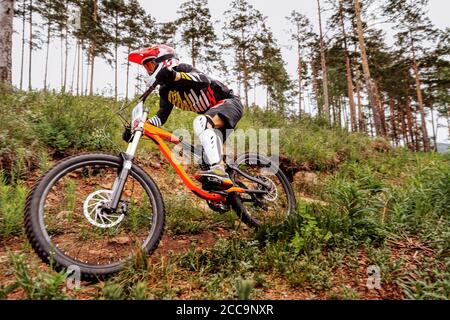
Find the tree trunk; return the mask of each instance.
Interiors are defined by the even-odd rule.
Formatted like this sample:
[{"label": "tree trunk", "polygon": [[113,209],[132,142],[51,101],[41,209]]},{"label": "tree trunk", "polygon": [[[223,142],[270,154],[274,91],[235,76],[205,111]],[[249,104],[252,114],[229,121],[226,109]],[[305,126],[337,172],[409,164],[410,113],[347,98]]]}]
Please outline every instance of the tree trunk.
[{"label": "tree trunk", "polygon": [[409,142],[407,130],[406,121],[406,115],[403,109],[403,106],[399,103],[400,116],[402,132],[403,142],[404,147],[409,146]]},{"label": "tree trunk", "polygon": [[299,91],[298,95],[299,111],[299,117],[301,120],[302,116],[302,89],[303,91],[302,84],[302,74],[303,68],[302,64],[301,51],[300,46],[298,46],[298,73]]},{"label": "tree trunk", "polygon": [[322,30],[321,11],[320,4],[320,0],[317,0],[318,6],[319,21],[320,41],[321,64],[322,71],[323,77],[323,108],[324,118],[328,120],[329,122],[330,114],[329,104],[328,87],[328,79],[326,61],[323,34]]},{"label": "tree trunk", "polygon": [[[129,72],[130,64],[128,60],[127,59],[126,72],[126,85],[125,96],[125,100],[128,101],[129,84]],[[130,53],[132,48],[128,47],[128,50],[127,57]]]},{"label": "tree trunk", "polygon": [[447,109],[447,119],[448,133],[448,137],[450,140],[450,106],[448,106]]},{"label": "tree trunk", "polygon": [[64,69],[64,62],[63,43],[63,38],[62,29],[58,30],[60,31],[60,90],[63,91],[63,87]]},{"label": "tree trunk", "polygon": [[369,127],[369,132],[371,137],[375,136],[374,135],[373,116],[372,118],[372,108],[369,107],[368,109],[369,117],[368,115]]},{"label": "tree trunk", "polygon": [[350,117],[351,129],[354,133],[358,130],[357,125],[356,110],[353,93],[353,82],[351,68],[351,62],[350,57],[348,51],[347,41],[347,37],[345,29],[342,4],[341,0],[339,0],[339,12],[342,31],[343,35],[344,45],[344,51],[346,63],[346,68],[347,90],[347,95],[349,99],[350,113]]},{"label": "tree trunk", "polygon": [[44,78],[44,91],[47,91],[47,83],[48,67],[49,51],[50,39],[51,25],[50,21],[48,21],[47,30],[46,49],[45,67]]},{"label": "tree trunk", "polygon": [[28,77],[29,75],[28,84],[28,90],[31,91],[32,89],[31,79],[32,69],[32,57],[33,45],[32,23],[33,9],[32,0],[30,0],[29,7],[29,64]]},{"label": "tree trunk", "polygon": [[406,99],[405,108],[407,119],[408,130],[410,138],[410,142],[409,147],[412,151],[415,151],[415,146],[414,148],[415,142],[415,137],[413,127],[413,119],[410,104],[410,99],[408,93],[407,94]]},{"label": "tree trunk", "polygon": [[413,67],[415,75],[416,86],[416,90],[417,94],[419,110],[421,118],[421,127],[424,150],[426,152],[427,152],[431,151],[430,146],[430,141],[428,136],[426,116],[425,114],[423,98],[422,94],[421,85],[418,66],[415,54],[415,50],[413,49],[412,48],[413,58]]},{"label": "tree trunk", "polygon": [[256,103],[256,92],[257,82],[256,73],[253,78],[253,106],[254,106],[258,105]]},{"label": "tree trunk", "polygon": [[[94,75],[94,71],[95,59],[96,51],[95,53],[96,47],[96,42],[93,38],[91,43],[90,50],[90,54],[91,65],[90,74],[90,82],[89,95],[93,95],[93,89],[94,81],[93,82]],[[95,25],[97,22],[97,0],[93,0],[93,9],[92,18]]]},{"label": "tree trunk", "polygon": [[[89,91],[89,95],[91,95],[92,96],[94,92],[93,86],[94,82],[93,80],[94,76],[94,71],[95,55],[92,54],[91,58],[90,73],[90,78]],[[95,45],[94,46],[95,48]]]},{"label": "tree trunk", "polygon": [[74,91],[75,74],[75,70],[77,61],[78,47],[78,43],[76,43],[75,47],[75,51],[74,55],[72,71],[71,82],[71,87],[70,91],[72,95]]},{"label": "tree trunk", "polygon": [[412,121],[413,119],[413,128],[415,135],[415,149],[416,151],[420,151],[421,149],[420,141],[422,137],[421,136],[421,128],[419,128],[418,121],[416,114],[413,114]]},{"label": "tree trunk", "polygon": [[87,61],[86,68],[86,79],[84,91],[84,95],[86,96],[88,95],[89,81],[90,72],[91,64],[90,47],[87,51],[86,56]]},{"label": "tree trunk", "polygon": [[116,11],[115,16],[115,36],[114,51],[115,49],[114,55],[114,59],[115,67],[114,65],[115,77],[115,81],[114,90],[115,100],[117,100],[118,94],[118,37],[119,39],[118,32],[118,28],[119,24],[118,19],[118,14]]},{"label": "tree trunk", "polygon": [[115,100],[117,100],[118,94],[118,46],[116,41],[115,48],[115,59],[114,57],[115,63],[115,68],[114,66],[115,72],[115,81],[114,90]]},{"label": "tree trunk", "polygon": [[13,18],[14,16],[14,0],[0,0],[0,82],[11,84],[12,82],[12,58],[11,56],[12,50]]},{"label": "tree trunk", "polygon": [[[244,90],[245,104],[245,108],[248,108],[249,104],[249,99],[248,95],[249,89],[249,76],[248,71],[246,58],[246,54],[244,51],[244,49],[242,49],[242,63],[243,69],[242,67],[243,75],[243,84]],[[243,38],[244,38],[243,34],[242,37]]]},{"label": "tree trunk", "polygon": [[379,102],[377,98],[375,84],[371,76],[366,52],[364,36],[362,22],[361,17],[361,13],[360,0],[354,0],[355,8],[355,12],[357,28],[361,57],[364,77],[366,84],[369,97],[370,103],[372,107],[374,124],[377,135],[385,135],[385,132],[383,132],[380,116],[379,106]]},{"label": "tree trunk", "polygon": [[83,96],[84,92],[84,52],[83,48],[84,44],[84,41],[82,40],[80,45],[80,58],[81,62],[80,63],[80,84],[80,95]]},{"label": "tree trunk", "polygon": [[64,74],[63,89],[64,93],[66,91],[67,83],[67,78],[68,60],[68,29],[66,24],[65,30],[65,34],[64,38],[65,44],[65,49],[64,68]]},{"label": "tree trunk", "polygon": [[311,65],[313,81],[313,88],[316,102],[317,106],[317,110],[319,117],[322,117],[322,109],[320,105],[320,97],[319,90],[318,77],[318,73],[317,68],[314,62],[315,61],[311,61]]},{"label": "tree trunk", "polygon": [[437,152],[437,129],[435,123],[434,112],[433,103],[431,102],[430,101],[429,106],[431,114],[432,125],[433,135],[433,141],[434,143],[433,150]]},{"label": "tree trunk", "polygon": [[23,81],[24,61],[25,41],[25,34],[26,16],[25,1],[23,2],[22,15],[22,34],[21,51],[21,55],[20,82],[20,83],[19,87],[21,91],[23,88]]},{"label": "tree trunk", "polygon": [[387,137],[387,128],[385,112],[385,108],[384,103],[380,97],[379,91],[378,89],[378,85],[375,83],[374,89],[375,87],[375,93],[376,99],[378,102],[380,122],[382,132],[382,136]]},{"label": "tree trunk", "polygon": [[195,43],[193,39],[191,41],[191,49],[192,65],[195,69],[196,66],[196,62],[195,51]]},{"label": "tree trunk", "polygon": [[397,146],[398,144],[397,131],[396,122],[395,111],[394,106],[395,108],[395,102],[393,97],[391,97],[389,98],[390,118],[391,132],[391,136],[393,143],[394,146]]},{"label": "tree trunk", "polygon": [[243,73],[244,81],[244,87],[245,103],[245,107],[248,108],[249,104],[249,99],[248,95],[249,89],[248,82],[249,78],[248,80],[249,75],[248,74],[247,67],[244,67],[244,75]]},{"label": "tree trunk", "polygon": [[358,124],[359,132],[367,132],[367,128],[366,126],[364,114],[362,108],[362,103],[361,94],[360,89],[361,91],[360,84],[360,75],[358,67],[356,70],[356,92],[357,96],[358,114]]},{"label": "tree trunk", "polygon": [[79,95],[80,83],[80,58],[82,53],[81,50],[81,45],[79,40],[77,40],[77,69],[76,86],[76,93],[77,97]]}]

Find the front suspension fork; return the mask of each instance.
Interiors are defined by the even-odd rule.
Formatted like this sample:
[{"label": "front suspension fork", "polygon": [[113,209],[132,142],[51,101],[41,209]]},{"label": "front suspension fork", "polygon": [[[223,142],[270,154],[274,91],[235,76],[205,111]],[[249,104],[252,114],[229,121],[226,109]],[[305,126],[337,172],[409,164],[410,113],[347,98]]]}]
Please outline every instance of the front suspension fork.
[{"label": "front suspension fork", "polygon": [[148,110],[144,110],[143,115],[143,119],[140,123],[134,134],[133,139],[129,144],[127,149],[125,153],[121,153],[123,160],[122,170],[121,170],[119,175],[116,179],[113,185],[112,190],[111,200],[109,204],[109,210],[116,211],[118,207],[122,193],[124,188],[130,171],[133,163],[132,163],[139,141],[143,134],[143,128],[148,116]]}]

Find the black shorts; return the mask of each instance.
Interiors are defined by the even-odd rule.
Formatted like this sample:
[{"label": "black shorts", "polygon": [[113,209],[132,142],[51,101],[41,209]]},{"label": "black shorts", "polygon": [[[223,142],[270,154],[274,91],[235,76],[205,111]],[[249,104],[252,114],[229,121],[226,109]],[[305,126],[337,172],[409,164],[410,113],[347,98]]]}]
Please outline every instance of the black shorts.
[{"label": "black shorts", "polygon": [[222,133],[223,141],[225,141],[228,136],[236,126],[238,122],[242,117],[244,108],[239,98],[237,97],[222,100],[215,106],[206,111],[205,114],[211,117],[217,115],[225,122],[225,126],[219,129],[218,130]]}]

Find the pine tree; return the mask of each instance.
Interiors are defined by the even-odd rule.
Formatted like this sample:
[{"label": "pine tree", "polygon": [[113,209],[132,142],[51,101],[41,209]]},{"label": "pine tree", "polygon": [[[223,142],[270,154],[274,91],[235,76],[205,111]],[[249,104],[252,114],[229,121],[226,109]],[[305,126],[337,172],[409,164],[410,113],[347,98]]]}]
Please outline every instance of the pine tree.
[{"label": "pine tree", "polygon": [[[344,53],[345,63],[345,69],[347,89],[347,94],[350,110],[350,120],[351,130],[354,132],[358,130],[358,124],[356,107],[354,97],[353,75],[352,68],[352,63],[348,43],[348,38],[347,34],[345,21],[350,18],[351,20],[353,12],[351,4],[349,1],[337,0],[337,2],[333,0],[331,3],[334,7],[335,14],[331,18],[331,26],[340,31],[337,36],[342,39],[342,44]],[[350,11],[350,17],[346,17]]]},{"label": "pine tree", "polygon": [[264,23],[262,31],[258,37],[258,42],[260,46],[256,53],[258,57],[255,64],[252,67],[252,73],[255,73],[259,78],[262,85],[266,86],[270,100],[274,103],[278,111],[283,114],[286,112],[286,106],[288,102],[287,92],[292,89],[291,81],[285,68],[280,49],[275,40],[272,33]]},{"label": "pine tree", "polygon": [[420,73],[420,66],[418,62],[418,54],[425,49],[423,45],[425,41],[432,41],[436,39],[436,33],[432,25],[430,20],[426,15],[425,10],[428,0],[401,1],[397,0],[387,0],[384,8],[384,12],[389,15],[391,21],[395,23],[395,28],[400,31],[396,34],[397,41],[397,45],[403,48],[405,52],[409,55],[413,72],[415,77],[415,86],[419,111],[421,118],[421,135],[423,139],[423,143],[424,151],[430,151],[430,141],[428,137],[427,121],[423,96],[422,85]]},{"label": "pine tree", "polygon": [[329,101],[328,90],[328,72],[326,62],[325,47],[322,24],[322,15],[320,3],[320,0],[317,0],[318,10],[319,25],[320,47],[321,62],[322,74],[323,99],[323,116],[328,122],[330,117]]},{"label": "pine tree", "polygon": [[88,74],[89,80],[85,88],[91,96],[94,91],[94,79],[95,61],[96,57],[101,57],[105,58],[110,55],[110,51],[108,45],[110,42],[110,33],[105,28],[104,23],[104,19],[100,13],[99,6],[100,5],[97,0],[80,0],[79,3],[81,11],[81,28],[76,31],[75,35],[81,42],[83,46],[87,46]]},{"label": "pine tree", "polygon": [[118,92],[118,50],[123,42],[124,26],[123,22],[125,14],[126,6],[125,2],[122,0],[102,0],[102,5],[105,23],[105,28],[108,30],[112,30],[112,35],[110,38],[110,44],[113,48],[114,77],[114,96],[117,100]]},{"label": "pine tree", "polygon": [[29,31],[28,42],[29,49],[28,70],[28,90],[32,91],[32,71],[33,61],[32,59],[33,51],[40,49],[40,34],[39,29],[35,28],[36,24],[34,21],[34,15],[37,9],[35,3],[31,0],[26,3],[26,17],[28,24]]},{"label": "pine tree", "polygon": [[216,58],[213,51],[208,49],[216,47],[217,37],[213,26],[207,0],[188,0],[180,5],[178,12],[180,16],[176,22],[181,32],[181,41],[188,49],[192,62],[192,64],[195,68],[199,61],[207,61]]},{"label": "pine tree", "polygon": [[320,119],[324,117],[323,113],[322,92],[320,84],[319,86],[320,78],[319,73],[321,70],[320,44],[320,40],[318,34],[313,34],[310,43],[309,41],[308,50],[309,54],[308,55],[309,64],[311,69],[312,85],[316,104],[317,112]]},{"label": "pine tree", "polygon": [[[124,13],[124,18],[123,22],[124,28],[123,45],[126,49],[127,56],[133,50],[138,49],[141,45],[141,40],[146,33],[144,25],[145,19],[145,12],[137,0],[130,0],[126,5],[126,9]],[[127,59],[126,66],[126,80],[125,99],[128,100],[129,94],[129,76],[130,64]]]},{"label": "pine tree", "polygon": [[245,107],[249,107],[249,98],[248,94],[251,86],[250,81],[252,78],[252,71],[257,61],[256,56],[260,43],[258,43],[258,33],[262,30],[265,19],[261,13],[252,6],[245,0],[234,0],[231,4],[231,8],[225,12],[226,20],[224,32],[226,43],[223,47],[230,49],[234,54],[234,59],[235,63],[234,70],[237,76],[238,81],[241,81],[244,88]]},{"label": "pine tree", "polygon": [[286,18],[291,25],[291,29],[289,31],[290,39],[294,41],[297,52],[297,56],[298,94],[299,115],[300,119],[304,110],[302,102],[304,98],[304,90],[303,83],[306,73],[307,75],[306,60],[305,53],[313,36],[311,23],[308,18],[304,15],[294,10],[292,11],[290,16],[286,17]]},{"label": "pine tree", "polygon": [[37,3],[36,9],[44,21],[44,25],[46,37],[45,41],[46,55],[45,61],[44,82],[44,90],[47,90],[48,67],[49,53],[50,43],[52,38],[54,34],[57,30],[62,31],[62,26],[66,24],[67,16],[64,0],[45,0]]},{"label": "pine tree", "polygon": [[366,49],[365,39],[362,18],[362,10],[360,0],[354,0],[355,15],[356,25],[356,30],[358,35],[360,52],[364,78],[365,80],[370,102],[373,112],[373,117],[375,129],[377,135],[385,136],[386,134],[383,129],[381,117],[380,112],[380,105],[379,98],[377,95],[377,90],[376,85],[372,78],[370,70],[369,65]]}]

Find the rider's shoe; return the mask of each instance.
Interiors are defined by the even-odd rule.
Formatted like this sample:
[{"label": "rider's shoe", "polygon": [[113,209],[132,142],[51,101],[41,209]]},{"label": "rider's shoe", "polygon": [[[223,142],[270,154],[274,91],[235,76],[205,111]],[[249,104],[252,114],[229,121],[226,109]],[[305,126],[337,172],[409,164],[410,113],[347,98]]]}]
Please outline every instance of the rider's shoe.
[{"label": "rider's shoe", "polygon": [[233,183],[228,174],[224,169],[223,165],[219,165],[212,166],[210,170],[199,171],[195,173],[195,178],[202,183],[205,190],[226,190],[232,187]]}]

